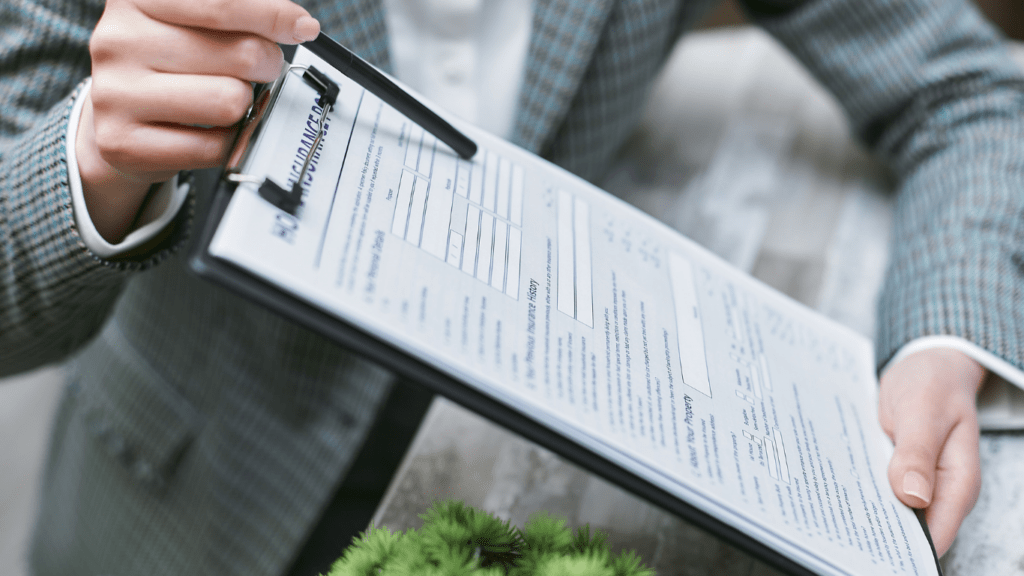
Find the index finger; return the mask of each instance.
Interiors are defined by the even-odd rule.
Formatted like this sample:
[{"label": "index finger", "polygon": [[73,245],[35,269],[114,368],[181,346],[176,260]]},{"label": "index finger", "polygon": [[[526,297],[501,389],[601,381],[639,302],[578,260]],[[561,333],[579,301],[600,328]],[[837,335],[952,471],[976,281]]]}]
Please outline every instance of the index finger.
[{"label": "index finger", "polygon": [[175,25],[213,30],[248,33],[254,34],[282,44],[295,44],[315,39],[319,32],[319,23],[303,8],[288,0],[133,0],[136,7],[151,18]]}]

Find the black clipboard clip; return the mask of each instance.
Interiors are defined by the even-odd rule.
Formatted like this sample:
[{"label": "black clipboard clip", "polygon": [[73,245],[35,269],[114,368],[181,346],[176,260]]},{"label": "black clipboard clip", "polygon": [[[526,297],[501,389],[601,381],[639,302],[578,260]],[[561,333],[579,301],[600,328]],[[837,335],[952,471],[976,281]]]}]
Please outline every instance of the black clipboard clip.
[{"label": "black clipboard clip", "polygon": [[314,67],[310,66],[303,71],[302,79],[315,88],[319,96],[317,103],[321,108],[321,113],[314,140],[307,153],[300,172],[290,189],[285,189],[269,178],[265,179],[258,189],[259,195],[272,204],[294,216],[301,203],[303,195],[303,188],[302,183],[306,178],[311,162],[319,150],[325,131],[324,127],[328,115],[334,106],[340,91],[339,86],[325,75]]},{"label": "black clipboard clip", "polygon": [[[340,90],[338,85],[314,66],[302,66],[288,64],[274,83],[256,85],[252,106],[242,123],[225,172],[225,180],[234,184],[246,182],[259,184],[259,195],[293,217],[302,201],[303,193],[302,183],[306,178],[309,167],[321,144],[328,115],[336,103]],[[271,179],[244,174],[240,170],[254,137],[262,126],[268,112],[276,103],[285,81],[296,71],[302,71],[302,79],[317,91],[321,114],[314,141],[307,154],[298,178],[288,190]],[[448,145],[463,158],[471,159],[477,151],[477,144],[362,59],[321,32],[317,39],[302,45],[367,90],[371,92]]]},{"label": "black clipboard clip", "polygon": [[[310,164],[317,154],[324,135],[324,128],[327,117],[336,103],[340,90],[338,85],[315,67],[287,64],[279,77],[274,83],[257,85],[254,90],[253,104],[242,123],[225,171],[224,179],[233,184],[254,183],[259,185],[258,194],[272,204],[293,216],[301,204],[304,192],[302,183],[306,178]],[[307,153],[299,175],[290,188],[283,187],[270,178],[241,173],[241,167],[250,150],[250,145],[267,117],[267,113],[275,104],[285,82],[289,77],[300,71],[302,80],[311,86],[318,94],[317,104],[322,109],[314,140]]]}]

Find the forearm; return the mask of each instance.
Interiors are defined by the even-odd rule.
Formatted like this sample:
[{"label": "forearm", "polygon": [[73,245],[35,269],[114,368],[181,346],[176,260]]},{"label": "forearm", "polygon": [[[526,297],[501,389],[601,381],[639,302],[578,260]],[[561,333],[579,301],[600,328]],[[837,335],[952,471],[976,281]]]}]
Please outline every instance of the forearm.
[{"label": "forearm", "polygon": [[0,375],[10,374],[61,359],[87,340],[98,329],[131,271],[142,268],[162,257],[160,252],[144,254],[134,260],[114,261],[89,249],[81,235],[70,186],[68,152],[75,149],[68,140],[69,122],[77,86],[89,73],[88,40],[103,7],[102,2],[51,0],[0,2]]},{"label": "forearm", "polygon": [[1024,285],[1019,263],[1024,237],[1024,120],[1024,79],[995,32],[968,2],[811,0],[790,14],[762,22],[798,55],[839,100],[849,115],[852,127],[897,176],[898,189],[893,260],[881,303],[878,356],[881,365],[911,339],[934,334],[950,334],[963,337],[1021,367],[1024,318],[1018,304]]},{"label": "forearm", "polygon": [[0,291],[0,375],[10,374],[60,359],[90,337],[103,320],[123,280],[123,266],[108,266],[89,252],[77,234],[63,153],[71,99],[57,105],[30,130],[5,143],[0,163]]},{"label": "forearm", "polygon": [[1004,123],[940,153],[917,169],[904,183],[897,205],[892,262],[880,303],[879,362],[885,362],[911,339],[929,335],[953,335],[969,340],[1019,369],[1024,361],[1021,339],[1024,335],[1024,312],[1020,305],[1024,287],[1021,264],[1024,244],[1024,149],[1024,129],[1019,121]]},{"label": "forearm", "polygon": [[89,219],[97,232],[107,243],[119,243],[129,231],[145,199],[152,182],[127,177],[110,166],[98,153],[93,115],[93,105],[88,93],[82,99],[78,126],[72,128],[77,136],[68,143],[74,147],[85,207]]}]

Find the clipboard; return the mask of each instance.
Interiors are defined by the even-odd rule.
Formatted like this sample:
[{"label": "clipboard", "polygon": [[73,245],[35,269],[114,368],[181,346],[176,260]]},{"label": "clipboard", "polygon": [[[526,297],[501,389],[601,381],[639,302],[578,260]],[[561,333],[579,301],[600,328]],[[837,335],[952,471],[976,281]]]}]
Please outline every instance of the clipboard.
[{"label": "clipboard", "polygon": [[[516,405],[487,393],[460,378],[458,374],[418,358],[400,345],[367,331],[352,319],[318,307],[247,270],[211,254],[210,247],[238,186],[256,184],[273,190],[261,196],[285,213],[294,213],[299,205],[310,154],[299,178],[291,185],[282,185],[263,175],[245,173],[241,169],[257,145],[263,128],[277,106],[283,83],[300,79],[313,87],[326,103],[338,91],[315,72],[288,66],[276,83],[258,87],[252,110],[240,130],[235,148],[217,183],[206,219],[198,228],[198,236],[189,255],[189,267],[198,275],[307,328],[431,391],[444,396],[632,493],[729,542],[786,573],[803,576],[816,574],[811,569],[724,520],[664,489],[649,478],[603,456],[571,439]],[[351,69],[348,52],[322,33],[319,38],[303,46],[341,71],[358,84],[374,83]],[[942,572],[922,514],[917,514],[930,546],[938,575]],[[445,129],[462,136],[445,121],[446,128],[432,127],[440,139]]]}]

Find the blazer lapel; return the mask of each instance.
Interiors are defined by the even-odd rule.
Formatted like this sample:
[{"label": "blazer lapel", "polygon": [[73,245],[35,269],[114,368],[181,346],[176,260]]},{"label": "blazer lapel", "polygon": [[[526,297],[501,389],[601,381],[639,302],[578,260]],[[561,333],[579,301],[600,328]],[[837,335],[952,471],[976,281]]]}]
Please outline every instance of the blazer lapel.
[{"label": "blazer lapel", "polygon": [[[533,28],[511,141],[527,149],[538,153],[565,116],[589,63],[615,0],[534,0]],[[381,0],[312,0],[310,8],[320,20],[324,31],[378,67],[391,72],[388,35]]]},{"label": "blazer lapel", "polygon": [[324,32],[366,60],[388,72],[392,72],[389,51],[389,43],[382,1],[378,0],[312,0],[308,4],[311,11],[320,21]]},{"label": "blazer lapel", "polygon": [[614,0],[534,0],[533,26],[524,77],[518,102],[518,109],[511,140],[526,149],[539,153],[566,114],[589,63]]}]

